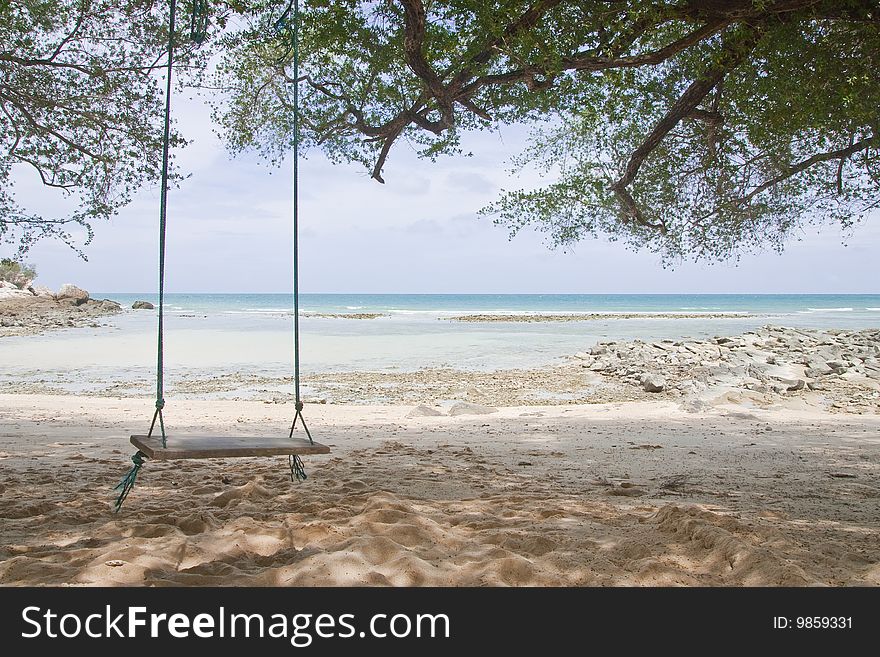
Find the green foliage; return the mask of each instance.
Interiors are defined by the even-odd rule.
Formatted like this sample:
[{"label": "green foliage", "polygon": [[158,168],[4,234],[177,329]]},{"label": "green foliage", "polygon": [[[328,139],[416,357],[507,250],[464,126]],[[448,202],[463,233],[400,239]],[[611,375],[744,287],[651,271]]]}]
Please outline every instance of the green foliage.
[{"label": "green foliage", "polygon": [[[701,108],[718,114],[723,122],[715,125],[685,117],[647,157],[630,189],[646,223],[663,226],[663,231],[650,228],[622,212],[613,186],[635,150],[672,105],[708,53],[655,68],[610,73],[593,81],[594,92],[603,94],[602,113],[572,111],[560,114],[558,123],[538,135],[518,164],[549,172],[554,179],[543,188],[505,192],[486,212],[514,233],[528,225],[548,233],[553,244],[565,246],[583,238],[603,234],[636,248],[649,247],[669,262],[682,258],[717,260],[764,248],[782,249],[787,241],[797,237],[808,223],[834,222],[848,229],[880,203],[880,164],[877,135],[880,122],[880,79],[876,65],[880,42],[878,30],[855,30],[846,25],[804,23],[798,26],[779,25],[765,36],[748,61],[729,74]],[[844,157],[823,157],[862,143],[865,148]],[[811,166],[797,170],[812,159]]]},{"label": "green foliage", "polygon": [[[160,0],[13,0],[0,3],[0,242],[15,244],[23,254],[36,240],[47,237],[58,238],[75,248],[84,237],[86,245],[92,237],[92,221],[109,218],[128,202],[135,191],[159,178],[162,126],[161,63],[168,42],[167,3]],[[75,209],[64,216],[45,215],[17,203],[12,184],[26,176],[37,176],[43,184],[70,198]],[[190,46],[182,47],[178,60],[181,67],[199,64]],[[189,22],[185,14],[178,40],[186,45]],[[181,137],[173,135],[174,146],[183,145]]]},{"label": "green foliage", "polygon": [[[658,252],[667,262],[682,258],[723,259],[752,248],[780,248],[809,222],[836,222],[848,228],[879,204],[880,10],[875,2],[854,0],[736,0],[726,3],[528,0],[375,0],[301,0],[301,116],[303,149],[320,148],[333,160],[361,162],[382,182],[381,168],[393,144],[403,138],[428,158],[457,153],[462,130],[495,128],[502,123],[534,124],[534,142],[516,163],[546,174],[545,186],[507,191],[485,212],[514,233],[528,226],[545,232],[556,247],[599,235]],[[232,150],[255,149],[278,161],[292,146],[291,23],[278,28],[278,19],[289,6],[288,0],[265,0],[240,7],[240,16],[224,36],[215,85],[226,92],[217,98],[215,114]]]},{"label": "green foliage", "polygon": [[11,283],[20,289],[28,287],[37,276],[36,270],[32,265],[20,263],[9,258],[0,259],[0,281]]},{"label": "green foliage", "polygon": [[[322,149],[334,162],[361,162],[379,182],[391,148],[402,139],[428,159],[459,154],[462,132],[514,123],[534,126],[533,142],[516,164],[545,174],[543,187],[507,190],[484,212],[514,233],[528,226],[546,232],[552,245],[563,246],[598,235],[658,252],[667,262],[682,258],[724,259],[751,248],[780,248],[811,222],[835,222],[849,229],[880,203],[880,11],[875,0],[733,0],[729,2],[566,0],[300,0],[300,80],[294,80],[292,0],[180,0],[176,53],[180,78],[210,91],[217,123],[232,151],[254,149],[276,163],[293,147],[294,88],[300,96],[301,149]],[[162,68],[167,41],[168,3],[161,0],[11,0],[0,3],[0,240],[17,245],[22,253],[37,239],[55,236],[75,247],[77,226],[89,242],[92,221],[112,216],[142,186],[159,178],[162,129]],[[27,171],[76,200],[77,209],[68,216],[45,216],[17,204],[11,184]],[[190,42],[190,12],[195,5],[208,28],[200,50]],[[211,53],[217,53],[216,66],[206,67]],[[173,134],[173,147],[185,142]]]}]

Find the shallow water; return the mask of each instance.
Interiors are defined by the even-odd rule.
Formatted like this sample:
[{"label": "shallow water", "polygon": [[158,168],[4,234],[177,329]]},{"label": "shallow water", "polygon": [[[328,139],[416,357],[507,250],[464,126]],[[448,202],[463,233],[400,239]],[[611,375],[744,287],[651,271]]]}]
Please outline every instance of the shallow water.
[{"label": "shallow water", "polygon": [[[550,364],[603,340],[700,338],[741,333],[768,324],[810,328],[864,328],[880,326],[880,295],[301,295],[301,309],[307,313],[383,313],[378,319],[346,319],[304,316],[301,320],[302,368],[305,373],[353,371],[404,371],[430,367],[482,370],[535,367]],[[165,363],[171,379],[242,375],[277,378],[292,374],[292,316],[290,295],[197,295],[169,294],[166,301]],[[156,360],[156,311],[129,311],[107,320],[109,327],[71,329],[39,336],[11,337],[0,339],[0,381],[7,390],[17,382],[40,383],[70,392],[85,392],[114,385],[149,388]],[[450,321],[450,317],[463,314],[511,314],[524,313],[750,313],[727,318],[659,318],[648,315],[632,319],[607,319],[572,322],[508,323],[504,322],[470,323]],[[127,306],[146,295],[105,293],[92,296],[113,298]]]}]

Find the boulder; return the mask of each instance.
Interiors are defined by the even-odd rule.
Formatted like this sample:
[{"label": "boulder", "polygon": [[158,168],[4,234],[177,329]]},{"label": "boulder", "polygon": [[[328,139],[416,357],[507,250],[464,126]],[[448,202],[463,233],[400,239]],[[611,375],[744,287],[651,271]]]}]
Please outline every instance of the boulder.
[{"label": "boulder", "polygon": [[132,308],[135,309],[143,309],[152,310],[156,307],[153,304],[147,301],[138,300],[133,303]]},{"label": "boulder", "polygon": [[451,407],[448,412],[448,415],[452,416],[469,415],[483,415],[497,412],[496,408],[465,402],[458,402]]},{"label": "boulder", "polygon": [[411,410],[407,415],[408,418],[421,417],[441,416],[442,412],[426,405],[418,405]]},{"label": "boulder", "polygon": [[89,293],[86,291],[72,284],[64,284],[61,287],[56,295],[55,295],[58,300],[69,300],[75,302],[70,305],[80,305],[87,302],[89,299]]},{"label": "boulder", "polygon": [[594,356],[602,355],[607,353],[607,347],[600,345],[596,345],[591,348],[590,354]]},{"label": "boulder", "polygon": [[29,288],[32,293],[36,296],[43,297],[54,297],[54,292],[49,288],[45,286],[40,285],[38,286],[33,286]]},{"label": "boulder", "polygon": [[666,381],[662,376],[655,374],[646,374],[641,377],[640,383],[645,391],[654,393],[661,392],[666,388]]},{"label": "boulder", "polygon": [[838,375],[842,374],[846,372],[850,364],[842,361],[831,360],[826,363],[827,367],[833,372]]},{"label": "boulder", "polygon": [[27,290],[21,290],[14,286],[8,287],[0,287],[0,300],[24,298],[34,298],[32,294]]}]

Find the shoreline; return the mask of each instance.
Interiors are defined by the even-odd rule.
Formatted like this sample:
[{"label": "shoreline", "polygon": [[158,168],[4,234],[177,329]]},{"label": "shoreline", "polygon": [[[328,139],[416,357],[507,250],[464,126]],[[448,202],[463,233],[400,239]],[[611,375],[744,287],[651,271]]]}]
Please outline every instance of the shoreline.
[{"label": "shoreline", "polygon": [[0,298],[0,340],[4,337],[41,335],[70,328],[92,327],[97,328],[109,326],[99,321],[122,312],[120,304],[109,299],[98,300],[89,298],[87,292],[81,291],[86,297],[75,299],[60,297],[50,294],[24,294],[8,297]]},{"label": "shoreline", "polygon": [[[304,375],[305,413],[314,439],[331,447],[330,455],[305,457],[308,480],[292,484],[283,458],[254,458],[147,462],[120,515],[112,514],[113,488],[131,464],[129,435],[144,432],[155,409],[152,377],[82,367],[15,375],[0,384],[0,585],[151,586],[349,586],[880,586],[880,329],[819,330],[771,327],[705,339],[601,340],[546,367],[484,371],[432,367],[413,371],[351,371]],[[295,410],[290,376],[266,376],[239,364],[223,374],[208,367],[168,371],[164,418],[170,435],[286,435]],[[64,388],[94,385],[86,394]]]},{"label": "shoreline", "polygon": [[691,312],[646,312],[594,312],[572,313],[523,313],[519,314],[485,313],[438,318],[447,321],[471,323],[482,323],[499,322],[508,323],[521,322],[525,323],[538,322],[570,322],[620,320],[645,319],[716,319],[761,318],[771,316],[764,313],[738,312],[740,311],[695,313]]},{"label": "shoreline", "polygon": [[[352,370],[302,374],[304,397],[307,404],[408,404],[435,407],[444,413],[457,401],[488,407],[589,404],[655,400],[670,400],[686,408],[696,408],[730,396],[757,407],[792,404],[842,413],[880,414],[880,328],[857,331],[798,329],[768,326],[734,336],[717,336],[710,339],[602,341],[547,365],[524,369],[468,370],[445,366],[396,371]],[[258,400],[270,405],[293,403],[292,375],[275,375],[239,365],[218,372],[213,368],[169,369],[166,373],[166,397]],[[148,397],[154,384],[148,370],[132,373],[81,369],[72,370],[35,371],[0,380],[0,393],[75,395],[91,397]]]}]

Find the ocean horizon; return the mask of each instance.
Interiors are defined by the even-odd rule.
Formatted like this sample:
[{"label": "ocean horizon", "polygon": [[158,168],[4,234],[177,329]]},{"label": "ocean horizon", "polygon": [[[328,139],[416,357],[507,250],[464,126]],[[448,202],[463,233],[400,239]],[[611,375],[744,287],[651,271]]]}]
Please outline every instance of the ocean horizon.
[{"label": "ocean horizon", "polygon": [[[512,313],[523,312],[546,313],[689,313],[696,312],[791,313],[810,314],[830,312],[853,312],[880,316],[880,294],[573,294],[415,294],[393,293],[300,293],[300,309],[305,312],[325,313],[380,312],[392,314],[409,312],[446,313]],[[172,311],[251,312],[284,312],[292,309],[292,293],[214,293],[165,293],[166,307]],[[111,298],[126,306],[139,299],[157,303],[157,294],[153,292],[100,292],[92,295],[96,298]]]}]

